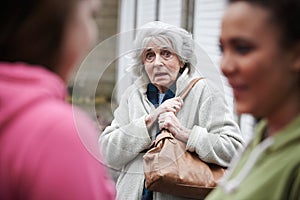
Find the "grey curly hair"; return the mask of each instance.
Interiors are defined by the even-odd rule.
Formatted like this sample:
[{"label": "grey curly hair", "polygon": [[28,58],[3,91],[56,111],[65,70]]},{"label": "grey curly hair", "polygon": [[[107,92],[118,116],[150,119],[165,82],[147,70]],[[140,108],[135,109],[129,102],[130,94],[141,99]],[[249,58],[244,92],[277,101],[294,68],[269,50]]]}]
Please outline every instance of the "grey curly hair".
[{"label": "grey curly hair", "polygon": [[143,75],[145,71],[143,63],[142,56],[144,50],[150,42],[160,41],[164,44],[168,44],[172,50],[176,53],[179,59],[184,65],[184,66],[189,68],[190,72],[192,70],[191,68],[196,65],[196,57],[194,53],[194,42],[191,34],[185,30],[176,26],[168,24],[158,21],[154,21],[146,24],[137,30],[137,34],[134,43],[134,53],[132,54],[132,58],[133,62],[130,67],[134,75],[138,76]]}]

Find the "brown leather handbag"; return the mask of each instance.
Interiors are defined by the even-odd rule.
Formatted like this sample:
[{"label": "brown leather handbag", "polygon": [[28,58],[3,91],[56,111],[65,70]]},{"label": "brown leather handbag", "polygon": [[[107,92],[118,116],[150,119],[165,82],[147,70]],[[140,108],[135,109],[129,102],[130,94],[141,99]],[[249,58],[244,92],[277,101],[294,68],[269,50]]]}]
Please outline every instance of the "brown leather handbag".
[{"label": "brown leather handbag", "polygon": [[[167,193],[173,195],[196,199],[204,199],[213,188],[217,186],[217,181],[223,176],[225,169],[220,166],[214,164],[210,164],[200,160],[197,154],[186,150],[186,144],[174,138],[172,134],[166,130],[163,130],[161,134],[159,134],[149,149],[143,157],[144,165],[145,185],[147,189],[158,192]],[[183,99],[200,78],[198,78],[191,81],[191,82],[180,95]]]}]

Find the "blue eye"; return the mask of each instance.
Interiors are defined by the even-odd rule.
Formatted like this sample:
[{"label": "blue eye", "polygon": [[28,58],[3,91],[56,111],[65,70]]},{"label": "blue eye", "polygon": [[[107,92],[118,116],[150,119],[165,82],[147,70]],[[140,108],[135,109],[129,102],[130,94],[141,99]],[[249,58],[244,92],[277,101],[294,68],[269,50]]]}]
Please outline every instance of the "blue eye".
[{"label": "blue eye", "polygon": [[154,57],[154,54],[152,53],[147,53],[146,55],[146,59],[150,59]]},{"label": "blue eye", "polygon": [[161,51],[161,55],[164,59],[168,59],[172,58],[173,54],[171,51],[167,50],[163,50]]},{"label": "blue eye", "polygon": [[147,62],[152,62],[153,61],[155,57],[155,53],[150,51],[151,52],[147,52],[144,57],[144,60]]}]

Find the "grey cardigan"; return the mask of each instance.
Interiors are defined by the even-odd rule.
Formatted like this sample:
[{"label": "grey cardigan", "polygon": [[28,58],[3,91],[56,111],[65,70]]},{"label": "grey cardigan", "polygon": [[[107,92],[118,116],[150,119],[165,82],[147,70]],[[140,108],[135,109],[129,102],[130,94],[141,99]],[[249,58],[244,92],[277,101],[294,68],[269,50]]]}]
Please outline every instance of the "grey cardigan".
[{"label": "grey cardigan", "polygon": [[[147,130],[145,122],[145,116],[155,108],[147,98],[146,92],[149,81],[147,77],[139,77],[124,93],[118,107],[114,113],[114,118],[111,125],[106,128],[99,138],[99,143],[101,147],[101,151],[105,159],[105,164],[109,167],[121,172],[116,184],[118,200],[140,200],[142,195],[144,177],[143,170],[143,151],[149,147],[158,130],[158,125],[154,125],[150,130]],[[183,107],[177,114],[178,118],[184,126],[192,130],[188,140],[186,148],[190,151],[197,153],[201,159],[207,162],[214,163],[224,166],[227,166],[239,148],[244,144],[241,135],[238,125],[234,121],[233,116],[226,104],[224,95],[217,89],[212,86],[208,85],[206,80],[202,78],[193,88],[189,93],[184,101]],[[176,94],[180,93],[192,78],[188,73],[187,68],[178,79],[176,85]],[[154,192],[153,199],[159,200],[160,199],[184,199],[166,194]]]}]

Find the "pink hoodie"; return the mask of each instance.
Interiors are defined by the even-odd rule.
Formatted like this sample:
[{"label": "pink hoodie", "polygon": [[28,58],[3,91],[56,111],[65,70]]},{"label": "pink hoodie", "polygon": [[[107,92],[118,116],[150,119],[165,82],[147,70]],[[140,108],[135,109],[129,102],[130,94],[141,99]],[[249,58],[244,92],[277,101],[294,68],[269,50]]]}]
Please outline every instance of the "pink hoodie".
[{"label": "pink hoodie", "polygon": [[[97,144],[98,133],[91,121],[77,109],[73,111],[71,105],[65,102],[66,94],[65,84],[58,76],[41,67],[27,65],[23,63],[0,63],[0,200],[6,200],[10,199],[17,200],[101,200],[107,200],[114,199],[115,190],[112,182],[107,175],[105,167],[101,164]],[[74,117],[76,112],[76,120]]]}]

